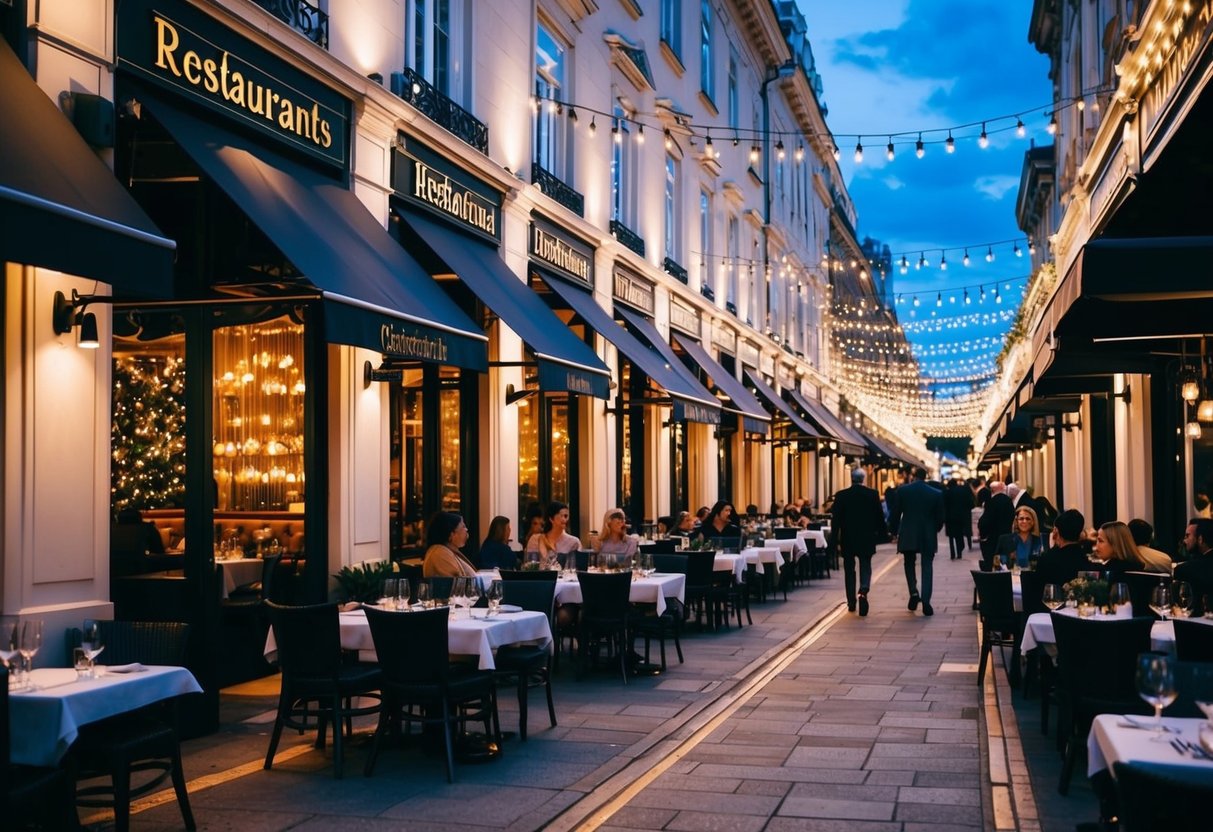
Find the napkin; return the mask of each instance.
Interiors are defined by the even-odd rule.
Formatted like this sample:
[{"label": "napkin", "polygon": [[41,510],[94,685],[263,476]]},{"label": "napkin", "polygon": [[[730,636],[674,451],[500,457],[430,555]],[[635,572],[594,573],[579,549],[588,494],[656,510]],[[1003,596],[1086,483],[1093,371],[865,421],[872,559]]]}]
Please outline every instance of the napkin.
[{"label": "napkin", "polygon": [[136,662],[134,663],[119,665],[112,665],[106,666],[106,673],[130,673],[143,672],[148,669],[140,663]]}]

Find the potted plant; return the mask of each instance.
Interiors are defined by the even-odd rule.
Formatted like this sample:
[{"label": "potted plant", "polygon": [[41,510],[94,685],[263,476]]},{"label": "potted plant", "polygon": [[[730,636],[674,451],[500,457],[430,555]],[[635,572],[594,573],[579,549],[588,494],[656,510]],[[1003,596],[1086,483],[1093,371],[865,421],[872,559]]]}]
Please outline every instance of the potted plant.
[{"label": "potted plant", "polygon": [[345,566],[337,573],[332,576],[337,582],[344,601],[354,601],[373,604],[382,595],[383,580],[395,572],[395,563],[385,562],[363,563],[353,567]]}]

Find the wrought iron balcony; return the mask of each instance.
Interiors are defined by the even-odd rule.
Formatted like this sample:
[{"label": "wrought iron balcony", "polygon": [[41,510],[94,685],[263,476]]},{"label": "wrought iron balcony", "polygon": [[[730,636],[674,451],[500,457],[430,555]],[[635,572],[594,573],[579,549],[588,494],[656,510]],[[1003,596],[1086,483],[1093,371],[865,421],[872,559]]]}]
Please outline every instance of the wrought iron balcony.
[{"label": "wrought iron balcony", "polygon": [[737,308],[735,303],[731,301],[726,301],[725,307],[728,312],[735,316],[737,315]]},{"label": "wrought iron balcony", "polygon": [[584,217],[584,196],[536,162],[532,164],[532,181],[543,193],[579,216]]},{"label": "wrought iron balcony", "polygon": [[400,97],[442,127],[486,155],[488,151],[488,127],[410,68],[406,68],[403,72],[392,74],[391,82],[392,92]]},{"label": "wrought iron balcony", "polygon": [[253,0],[260,6],[283,21],[317,45],[327,50],[329,45],[329,15],[314,5],[304,0]]},{"label": "wrought iron balcony", "polygon": [[671,258],[665,257],[662,264],[663,270],[678,280],[685,284],[689,284],[689,276],[687,270]]},{"label": "wrought iron balcony", "polygon": [[702,283],[700,290],[701,294],[707,299],[713,301],[715,300],[715,293],[713,288],[706,283]]},{"label": "wrought iron balcony", "polygon": [[645,242],[641,237],[622,223],[617,220],[611,220],[609,226],[610,233],[622,244],[643,258],[645,255]]}]

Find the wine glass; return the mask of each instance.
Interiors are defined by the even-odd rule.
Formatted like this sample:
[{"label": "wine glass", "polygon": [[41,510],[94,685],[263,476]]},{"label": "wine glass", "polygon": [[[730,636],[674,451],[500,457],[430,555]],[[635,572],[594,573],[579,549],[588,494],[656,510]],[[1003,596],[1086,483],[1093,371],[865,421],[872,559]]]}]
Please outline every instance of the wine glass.
[{"label": "wine glass", "polygon": [[1173,602],[1172,613],[1175,617],[1182,618],[1187,618],[1191,616],[1193,605],[1193,589],[1190,583],[1183,581],[1179,581],[1173,587]]},{"label": "wine glass", "polygon": [[472,614],[471,610],[479,603],[482,596],[482,590],[478,578],[473,577],[465,578],[465,604],[468,608],[469,618]]},{"label": "wine glass", "polygon": [[380,595],[377,603],[381,608],[390,609],[394,606],[397,592],[397,579],[393,578],[384,578]]},{"label": "wine glass", "polygon": [[1057,584],[1048,584],[1043,587],[1042,594],[1042,602],[1049,610],[1054,611],[1061,608],[1065,605],[1065,599],[1063,590],[1061,586]]},{"label": "wine glass", "polygon": [[487,593],[488,611],[487,615],[491,617],[497,614],[499,611],[503,596],[503,588],[501,580],[493,580],[490,585]]},{"label": "wine glass", "polygon": [[41,647],[43,632],[43,622],[39,620],[27,620],[22,624],[19,648],[25,669],[26,686],[32,686],[30,679],[33,659]]},{"label": "wine glass", "polygon": [[455,577],[452,582],[452,586],[450,594],[450,604],[455,610],[454,617],[459,618],[458,609],[467,607],[467,584],[469,579],[465,577]]},{"label": "wine glass", "polygon": [[410,581],[406,578],[398,578],[394,602],[396,610],[408,610],[411,593]]},{"label": "wine glass", "polygon": [[1171,595],[1170,588],[1164,584],[1160,584],[1152,588],[1149,606],[1162,620],[1166,620],[1171,607]]},{"label": "wine glass", "polygon": [[95,620],[85,620],[82,629],[81,647],[88,661],[88,675],[91,679],[96,677],[95,664],[95,658],[104,650],[104,637],[101,623]]},{"label": "wine glass", "polygon": [[17,618],[10,616],[0,617],[0,662],[10,669],[10,686],[16,687],[20,667],[14,673],[12,661],[19,654],[20,632],[20,626]]},{"label": "wine glass", "polygon": [[431,608],[433,605],[431,600],[430,585],[428,581],[422,580],[417,584],[417,604],[423,609]]},{"label": "wine glass", "polygon": [[1165,730],[1161,722],[1162,710],[1174,702],[1177,696],[1172,666],[1167,656],[1155,653],[1141,653],[1138,658],[1136,679],[1139,695],[1154,708],[1154,716],[1153,729],[1157,735],[1153,740],[1159,740]]},{"label": "wine glass", "polygon": [[1128,585],[1123,582],[1117,582],[1112,584],[1109,589],[1108,602],[1112,612],[1115,613],[1119,611],[1122,606],[1131,603],[1131,597]]}]

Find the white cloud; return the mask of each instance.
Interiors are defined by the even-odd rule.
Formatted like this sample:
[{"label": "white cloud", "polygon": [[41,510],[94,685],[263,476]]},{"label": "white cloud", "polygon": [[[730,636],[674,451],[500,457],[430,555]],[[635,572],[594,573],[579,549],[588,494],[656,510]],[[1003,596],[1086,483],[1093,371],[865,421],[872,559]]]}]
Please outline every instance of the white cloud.
[{"label": "white cloud", "polygon": [[896,191],[905,187],[905,183],[900,179],[894,176],[886,176],[883,181],[886,187],[890,190]]},{"label": "white cloud", "polygon": [[1019,184],[1019,177],[1006,175],[992,175],[979,177],[975,180],[974,185],[975,190],[992,200],[999,201],[1010,191],[1017,189]]}]

